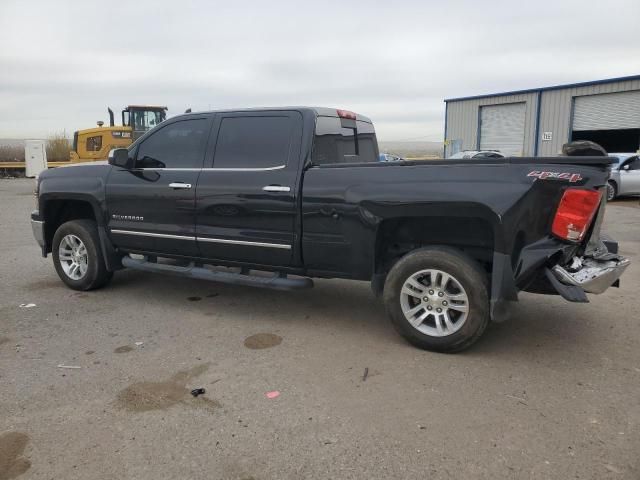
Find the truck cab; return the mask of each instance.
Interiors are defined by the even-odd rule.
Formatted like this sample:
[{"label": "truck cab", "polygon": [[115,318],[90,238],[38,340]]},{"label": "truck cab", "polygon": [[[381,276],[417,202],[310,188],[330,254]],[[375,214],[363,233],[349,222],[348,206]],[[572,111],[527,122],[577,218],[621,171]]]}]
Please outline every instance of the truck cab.
[{"label": "truck cab", "polygon": [[[240,258],[255,265],[302,268],[300,207],[303,167],[314,162],[326,163],[338,158],[343,162],[375,162],[379,157],[372,122],[364,116],[339,117],[335,110],[287,109],[267,109],[182,115],[171,119],[130,147],[128,160],[136,169],[114,168],[109,177],[106,193],[109,216],[107,220],[115,243],[121,248],[199,256],[217,262],[233,262]],[[138,201],[130,202],[131,195],[135,195]],[[311,151],[315,135],[315,148]]]}]

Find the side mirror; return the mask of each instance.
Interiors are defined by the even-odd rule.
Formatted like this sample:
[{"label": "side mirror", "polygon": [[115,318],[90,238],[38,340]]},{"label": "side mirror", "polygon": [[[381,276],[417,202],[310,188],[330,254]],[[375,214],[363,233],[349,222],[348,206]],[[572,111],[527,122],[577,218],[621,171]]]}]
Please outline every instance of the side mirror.
[{"label": "side mirror", "polygon": [[108,157],[108,163],[111,165],[127,169],[133,168],[133,159],[130,158],[128,149],[124,148],[117,148],[110,151]]},{"label": "side mirror", "polygon": [[628,171],[630,167],[629,168],[629,164],[627,164],[623,166],[622,169],[626,171]]}]

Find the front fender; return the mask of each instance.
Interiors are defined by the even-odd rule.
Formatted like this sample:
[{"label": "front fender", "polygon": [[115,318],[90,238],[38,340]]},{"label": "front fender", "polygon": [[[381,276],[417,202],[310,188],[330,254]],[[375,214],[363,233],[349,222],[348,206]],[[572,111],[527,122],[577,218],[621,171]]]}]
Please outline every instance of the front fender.
[{"label": "front fender", "polygon": [[52,220],[47,218],[48,214],[47,207],[53,201],[74,201],[85,202],[91,205],[97,225],[105,225],[105,180],[101,177],[84,177],[48,176],[40,180],[38,202],[40,211],[44,218],[45,222]]}]

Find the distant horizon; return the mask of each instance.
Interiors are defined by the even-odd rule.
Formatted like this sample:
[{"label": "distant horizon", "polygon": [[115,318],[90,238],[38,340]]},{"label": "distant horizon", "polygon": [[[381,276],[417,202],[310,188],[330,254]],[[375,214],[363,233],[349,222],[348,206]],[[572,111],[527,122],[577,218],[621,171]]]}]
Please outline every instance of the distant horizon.
[{"label": "distant horizon", "polygon": [[[419,140],[409,140],[405,141],[401,140],[386,140],[378,138],[378,143],[391,143],[414,144],[439,144],[439,145],[443,144],[443,141]],[[9,138],[0,138],[0,146],[5,142],[22,142],[28,140],[47,140],[49,136],[56,135],[53,133],[43,137],[25,137],[19,138],[15,137]],[[72,141],[73,138],[74,137],[65,137]]]}]

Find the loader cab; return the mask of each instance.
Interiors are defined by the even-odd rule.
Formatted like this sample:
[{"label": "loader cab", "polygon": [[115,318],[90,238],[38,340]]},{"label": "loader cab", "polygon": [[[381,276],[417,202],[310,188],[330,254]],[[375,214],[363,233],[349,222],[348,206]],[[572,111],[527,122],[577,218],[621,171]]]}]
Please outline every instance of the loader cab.
[{"label": "loader cab", "polygon": [[133,134],[133,140],[135,140],[151,129],[158,125],[166,119],[166,115],[167,107],[163,106],[139,106],[131,105],[122,110],[122,125],[131,127]]}]

